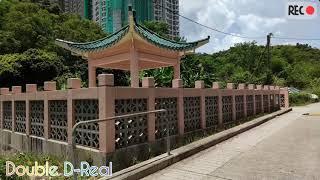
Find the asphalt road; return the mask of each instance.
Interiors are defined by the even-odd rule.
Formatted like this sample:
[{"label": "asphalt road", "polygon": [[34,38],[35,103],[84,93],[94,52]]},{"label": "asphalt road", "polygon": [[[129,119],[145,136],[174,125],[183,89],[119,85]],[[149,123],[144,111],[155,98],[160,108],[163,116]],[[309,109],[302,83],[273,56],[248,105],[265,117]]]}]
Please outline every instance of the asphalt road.
[{"label": "asphalt road", "polygon": [[175,180],[206,179],[223,180],[227,179],[238,180],[314,180],[320,180],[320,116],[303,116],[302,113],[320,113],[320,103],[307,106],[294,108],[292,112],[276,118],[260,126],[250,130],[224,142],[199,153],[145,178],[145,180],[156,179]]}]

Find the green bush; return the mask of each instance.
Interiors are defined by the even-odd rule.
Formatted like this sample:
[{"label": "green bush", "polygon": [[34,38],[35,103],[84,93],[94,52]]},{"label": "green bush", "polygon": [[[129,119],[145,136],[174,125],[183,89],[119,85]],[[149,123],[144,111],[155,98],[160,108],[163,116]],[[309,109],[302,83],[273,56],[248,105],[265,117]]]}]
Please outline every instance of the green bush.
[{"label": "green bush", "polygon": [[304,93],[293,93],[295,94],[290,94],[289,97],[291,106],[292,105],[304,105],[308,104],[313,103],[316,101],[314,100],[310,97],[310,94]]}]

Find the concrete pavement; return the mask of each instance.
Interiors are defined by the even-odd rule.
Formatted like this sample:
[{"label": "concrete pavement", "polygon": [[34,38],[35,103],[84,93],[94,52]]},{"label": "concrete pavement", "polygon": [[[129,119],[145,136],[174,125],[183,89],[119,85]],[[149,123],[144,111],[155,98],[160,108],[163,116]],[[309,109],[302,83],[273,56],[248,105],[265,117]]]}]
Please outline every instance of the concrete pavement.
[{"label": "concrete pavement", "polygon": [[166,179],[170,180],[179,179],[183,180],[188,179],[215,179],[219,180],[228,179],[251,180],[261,179],[265,180],[272,179],[290,180],[295,179],[299,180],[304,179],[320,179],[320,116],[302,116],[303,113],[320,113],[320,104],[314,104],[309,106],[294,108],[292,112],[276,118],[268,122],[217,145],[166,168],[156,173],[145,178],[145,180],[156,179]]}]

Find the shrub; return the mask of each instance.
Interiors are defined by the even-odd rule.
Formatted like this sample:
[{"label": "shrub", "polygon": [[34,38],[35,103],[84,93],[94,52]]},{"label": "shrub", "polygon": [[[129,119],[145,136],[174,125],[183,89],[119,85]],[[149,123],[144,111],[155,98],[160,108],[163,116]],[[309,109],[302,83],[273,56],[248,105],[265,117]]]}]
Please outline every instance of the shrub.
[{"label": "shrub", "polygon": [[289,97],[291,106],[292,105],[303,105],[307,104],[314,103],[314,101],[310,96],[310,94],[304,93],[293,93],[295,94],[290,94]]}]

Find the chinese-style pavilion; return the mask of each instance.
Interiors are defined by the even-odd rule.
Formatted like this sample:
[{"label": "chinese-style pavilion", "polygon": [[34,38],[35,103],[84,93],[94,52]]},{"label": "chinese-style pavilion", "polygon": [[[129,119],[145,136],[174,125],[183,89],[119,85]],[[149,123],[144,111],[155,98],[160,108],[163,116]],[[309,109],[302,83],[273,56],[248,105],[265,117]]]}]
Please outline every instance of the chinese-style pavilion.
[{"label": "chinese-style pavilion", "polygon": [[180,57],[189,52],[194,52],[195,49],[209,42],[210,37],[194,42],[189,43],[172,41],[159,36],[136,22],[134,17],[134,13],[131,6],[129,8],[129,21],[128,25],[111,35],[107,37],[92,42],[78,43],[57,39],[56,44],[70,51],[74,54],[81,56],[88,60],[89,87],[96,87],[96,67],[115,69],[130,71],[131,75],[131,87],[139,87],[139,71],[142,70],[173,66],[174,68],[174,79],[180,79]]}]

